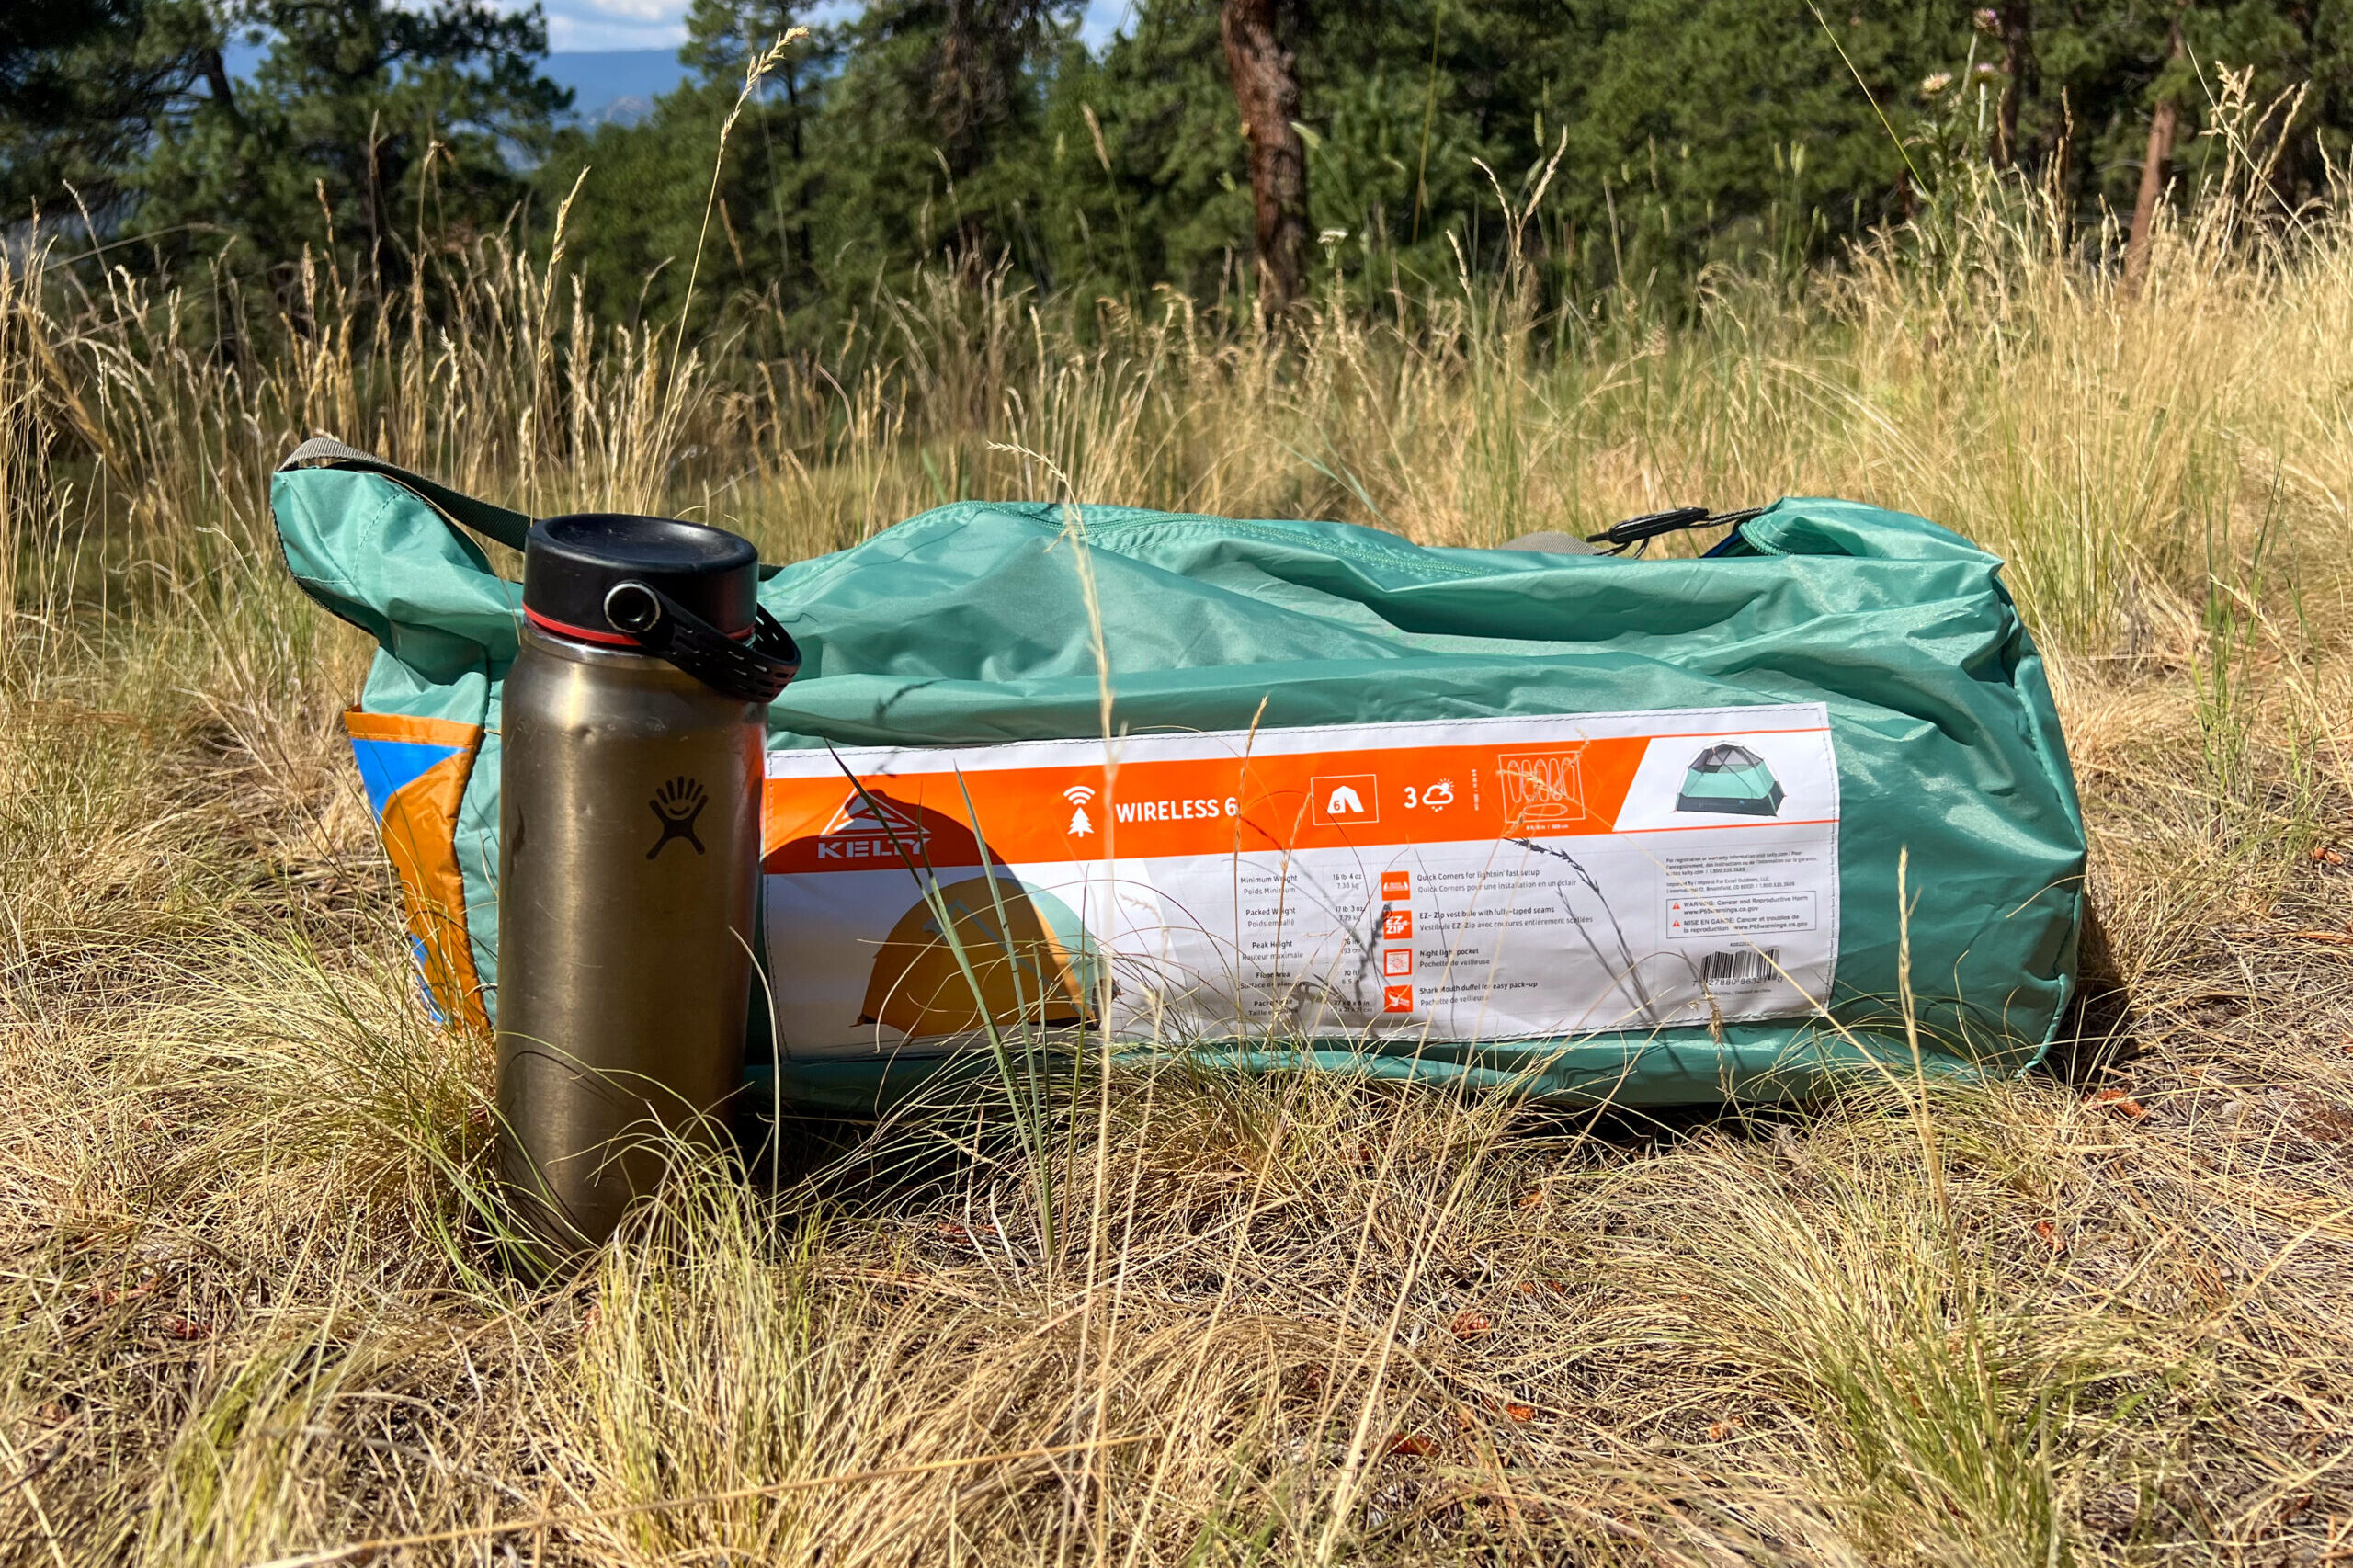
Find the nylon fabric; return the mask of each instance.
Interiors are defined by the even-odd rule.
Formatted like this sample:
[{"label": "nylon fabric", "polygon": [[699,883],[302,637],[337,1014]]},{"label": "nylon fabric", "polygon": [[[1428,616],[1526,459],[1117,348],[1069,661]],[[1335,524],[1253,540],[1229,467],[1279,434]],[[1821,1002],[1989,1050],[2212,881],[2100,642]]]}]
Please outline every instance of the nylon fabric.
[{"label": "nylon fabric", "polygon": [[[2058,1030],[2072,992],[2083,905],[2085,830],[2040,657],[1999,579],[1999,560],[1927,520],[1842,500],[1785,499],[1752,519],[1704,560],[1421,548],[1379,530],[1336,523],[1236,520],[1126,508],[964,502],[906,520],[850,551],[784,566],[762,582],[759,598],[800,643],[801,672],[769,709],[770,746],[960,744],[1098,735],[1107,681],[1117,731],[1135,733],[1822,702],[1831,716],[1840,791],[1838,993],[1806,1021],[1368,1053],[1347,1041],[1272,1042],[1210,1051],[1209,1065],[1252,1072],[1281,1063],[1491,1086],[1549,1097],[1657,1103],[1801,1094],[1868,1058],[1910,1064],[1898,972],[1898,863],[1904,860],[1914,997],[1927,1064],[1940,1072],[2014,1071],[2036,1058]],[[289,562],[307,592],[381,643],[361,702],[368,710],[479,723],[485,733],[452,828],[475,964],[494,995],[498,685],[517,649],[519,595],[442,513],[382,472],[313,467],[279,473],[272,494]],[[777,1092],[796,1104],[868,1110],[926,1080],[938,1061],[784,1062]]]}]

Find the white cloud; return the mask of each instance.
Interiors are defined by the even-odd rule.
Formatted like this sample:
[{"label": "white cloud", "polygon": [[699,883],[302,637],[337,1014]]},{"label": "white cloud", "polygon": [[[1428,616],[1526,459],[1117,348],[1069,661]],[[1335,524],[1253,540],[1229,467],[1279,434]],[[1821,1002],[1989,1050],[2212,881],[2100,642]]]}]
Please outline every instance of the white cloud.
[{"label": "white cloud", "polygon": [[[684,41],[686,0],[543,0],[551,50],[558,52],[676,48]],[[1088,0],[1081,26],[1081,38],[1090,48],[1100,50],[1116,32],[1133,24],[1134,0]],[[825,14],[820,19],[830,21],[854,9],[856,5],[837,2],[815,7]]]},{"label": "white cloud", "polygon": [[681,20],[677,6],[666,0],[567,0],[566,9],[625,24],[643,25],[676,24]]},{"label": "white cloud", "polygon": [[559,52],[677,48],[685,40],[683,0],[546,0],[545,8],[551,50]]},{"label": "white cloud", "polygon": [[1115,33],[1128,30],[1133,26],[1135,6],[1134,0],[1088,0],[1080,23],[1080,38],[1089,50],[1099,52],[1108,44]]}]

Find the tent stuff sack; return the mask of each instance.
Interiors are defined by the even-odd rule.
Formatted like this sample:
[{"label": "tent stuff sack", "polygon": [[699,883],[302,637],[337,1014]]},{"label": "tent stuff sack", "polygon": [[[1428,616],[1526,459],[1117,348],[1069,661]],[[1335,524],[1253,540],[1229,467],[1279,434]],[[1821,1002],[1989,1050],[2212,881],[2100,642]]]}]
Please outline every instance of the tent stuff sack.
[{"label": "tent stuff sack", "polygon": [[[893,1100],[997,1033],[1089,1028],[1216,1069],[1313,1068],[1475,1085],[1557,1099],[1657,1104],[1811,1094],[1836,1074],[1912,1065],[1957,1074],[2021,1069],[2055,1037],[2073,988],[2084,905],[2085,832],[2043,666],[1989,555],[1928,521],[1845,501],[1787,499],[1746,519],[1706,558],[1662,560],[1419,547],[1365,527],[966,502],[905,520],[851,550],[774,570],[758,593],[802,650],[802,673],[768,710],[760,985],[746,1069],[793,1105],[859,1112]],[[518,596],[469,533],[518,545],[528,520],[319,441],[276,476],[273,505],[288,562],[305,591],[381,645],[348,731],[393,864],[430,1005],[452,1020],[485,1028],[494,1008],[500,685],[517,652]]]}]

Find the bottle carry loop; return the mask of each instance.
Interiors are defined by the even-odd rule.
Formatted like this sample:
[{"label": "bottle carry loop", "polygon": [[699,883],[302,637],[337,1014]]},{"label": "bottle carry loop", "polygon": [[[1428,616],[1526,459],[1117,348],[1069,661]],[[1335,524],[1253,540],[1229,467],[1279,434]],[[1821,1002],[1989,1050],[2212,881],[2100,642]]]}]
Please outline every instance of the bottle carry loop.
[{"label": "bottle carry loop", "polygon": [[[551,622],[550,629],[659,657],[730,698],[763,705],[773,700],[797,674],[801,658],[792,637],[765,608],[755,607],[754,625],[741,638],[729,636],[655,586],[625,580],[606,595],[604,611],[615,637]],[[534,521],[529,515],[470,497],[333,438],[314,437],[301,443],[279,464],[279,472],[313,464],[377,473],[412,491],[449,521],[518,551],[524,551]]]},{"label": "bottle carry loop", "polygon": [[726,696],[763,705],[775,699],[799,670],[800,653],[792,638],[764,608],[755,608],[755,624],[742,640],[728,637],[654,586],[632,580],[618,583],[606,596],[605,611],[608,623],[643,652],[664,659]]}]

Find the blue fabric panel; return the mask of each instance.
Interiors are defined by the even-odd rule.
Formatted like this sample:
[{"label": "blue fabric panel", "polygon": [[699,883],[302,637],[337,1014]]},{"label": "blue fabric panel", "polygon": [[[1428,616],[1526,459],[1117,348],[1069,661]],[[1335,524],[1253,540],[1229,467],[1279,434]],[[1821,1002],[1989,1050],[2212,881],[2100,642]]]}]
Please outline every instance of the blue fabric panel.
[{"label": "blue fabric panel", "polygon": [[372,810],[381,817],[392,795],[442,761],[457,754],[459,748],[412,742],[353,738],[352,743],[355,756]]}]

